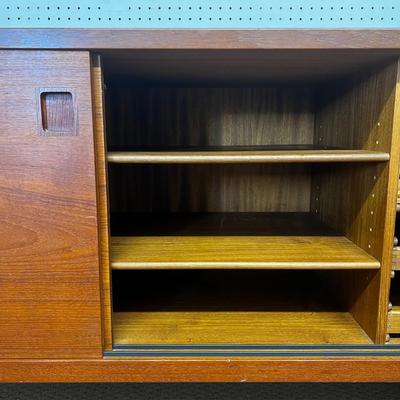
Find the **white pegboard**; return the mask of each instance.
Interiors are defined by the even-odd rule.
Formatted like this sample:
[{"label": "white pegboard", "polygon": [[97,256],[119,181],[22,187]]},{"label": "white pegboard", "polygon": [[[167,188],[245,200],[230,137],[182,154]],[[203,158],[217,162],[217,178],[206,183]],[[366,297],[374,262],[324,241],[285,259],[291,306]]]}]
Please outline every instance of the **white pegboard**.
[{"label": "white pegboard", "polygon": [[339,0],[283,0],[273,1],[241,0],[198,1],[192,0],[110,0],[34,1],[0,0],[0,27],[109,28],[264,28],[400,28],[400,0],[394,0]]}]

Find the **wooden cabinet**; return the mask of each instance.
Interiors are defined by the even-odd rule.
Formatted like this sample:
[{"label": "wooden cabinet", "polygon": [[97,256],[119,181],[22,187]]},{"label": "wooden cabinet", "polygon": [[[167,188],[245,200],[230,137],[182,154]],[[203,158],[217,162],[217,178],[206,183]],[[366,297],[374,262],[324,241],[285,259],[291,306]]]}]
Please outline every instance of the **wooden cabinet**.
[{"label": "wooden cabinet", "polygon": [[[348,36],[354,52],[338,51],[343,31],[323,44],[302,33],[289,48],[273,33],[243,33],[246,42],[239,48],[231,43],[233,32],[215,33],[216,42],[207,46],[208,31],[194,39],[193,32],[182,33],[182,41],[169,31],[156,43],[136,32],[114,32],[117,42],[113,46],[97,31],[87,35],[75,31],[65,32],[58,47],[53,41],[60,32],[39,47],[36,34],[30,46],[23,32],[3,36],[5,50],[0,50],[0,289],[0,380],[5,381],[373,381],[399,380],[399,345],[386,343],[388,306],[400,152],[399,67],[400,49],[395,50],[388,34],[360,43],[358,37]],[[321,48],[312,50],[310,40]]]}]

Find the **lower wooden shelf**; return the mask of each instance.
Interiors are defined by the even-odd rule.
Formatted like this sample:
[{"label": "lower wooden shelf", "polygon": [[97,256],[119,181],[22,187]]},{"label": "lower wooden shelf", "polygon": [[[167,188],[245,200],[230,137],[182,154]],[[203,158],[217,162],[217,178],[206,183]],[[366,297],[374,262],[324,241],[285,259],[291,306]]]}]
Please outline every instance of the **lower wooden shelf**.
[{"label": "lower wooden shelf", "polygon": [[[391,340],[392,344],[395,339],[392,335],[397,335],[399,340],[400,330],[400,281],[399,272],[396,272],[394,277],[391,281],[390,294],[390,302],[392,303],[392,307],[388,313],[387,329],[387,333],[391,334],[390,342]],[[397,251],[400,247],[396,247]]]},{"label": "lower wooden shelf", "polygon": [[113,332],[115,344],[222,344],[230,343],[243,344],[368,344],[372,342],[349,313],[345,312],[284,312],[280,311],[272,312],[214,312],[189,311],[151,312],[144,311],[140,312],[118,312],[113,314]]},{"label": "lower wooden shelf", "polygon": [[400,246],[395,246],[393,249],[392,267],[393,270],[398,271],[400,270]]},{"label": "lower wooden shelf", "polygon": [[[203,223],[201,217],[194,215],[182,217],[172,215],[166,218],[153,216],[145,224],[138,215],[136,222],[131,216],[132,225],[146,226],[142,229],[135,228],[131,236],[115,236],[111,238],[111,265],[113,269],[207,269],[211,268],[228,269],[236,268],[263,269],[377,269],[381,267],[379,262],[345,237],[337,234],[323,225],[315,218],[307,213],[263,213],[240,216],[240,212],[232,216],[228,213],[206,216],[206,220],[210,219],[215,229],[210,228],[208,223]],[[227,225],[227,229],[220,229],[223,224]],[[120,229],[123,235],[128,232]],[[179,218],[184,219],[178,223]],[[195,230],[194,226],[200,230]]]},{"label": "lower wooden shelf", "polygon": [[395,334],[400,334],[400,306],[393,306],[392,310],[388,312],[388,333],[390,334],[394,333]]},{"label": "lower wooden shelf", "polygon": [[310,271],[232,270],[228,271],[214,270],[166,271],[113,271],[114,298],[113,329],[114,344],[124,345],[129,344],[367,344],[372,342],[360,326],[335,297],[335,288],[329,287],[332,271]]}]

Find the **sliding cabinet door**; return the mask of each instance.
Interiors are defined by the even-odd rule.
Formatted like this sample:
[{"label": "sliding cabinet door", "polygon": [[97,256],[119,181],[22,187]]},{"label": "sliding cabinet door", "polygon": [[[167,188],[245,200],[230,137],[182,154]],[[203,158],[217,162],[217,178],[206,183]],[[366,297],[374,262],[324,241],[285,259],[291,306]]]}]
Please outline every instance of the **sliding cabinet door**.
[{"label": "sliding cabinet door", "polygon": [[0,350],[0,358],[55,358],[102,357],[102,338],[99,275],[97,218],[90,61],[89,52],[49,51],[0,51]]}]

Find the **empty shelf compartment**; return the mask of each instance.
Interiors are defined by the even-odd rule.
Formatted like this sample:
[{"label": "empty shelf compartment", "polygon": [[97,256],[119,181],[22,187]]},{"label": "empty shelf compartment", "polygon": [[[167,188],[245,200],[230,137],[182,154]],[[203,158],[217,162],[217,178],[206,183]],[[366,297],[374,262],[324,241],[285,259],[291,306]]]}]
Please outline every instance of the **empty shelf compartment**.
[{"label": "empty shelf compartment", "polygon": [[113,271],[114,293],[113,333],[115,345],[144,344],[321,344],[367,344],[372,342],[348,311],[338,305],[324,283],[319,281],[314,271]]},{"label": "empty shelf compartment", "polygon": [[113,221],[116,226],[113,231],[122,235],[111,237],[111,265],[113,269],[169,269],[192,268],[196,269],[219,268],[225,269],[238,268],[287,269],[376,269],[380,267],[379,262],[345,237],[337,234],[317,220],[311,213],[194,213],[192,214],[148,215],[141,214],[128,216],[120,215],[115,217]]}]

